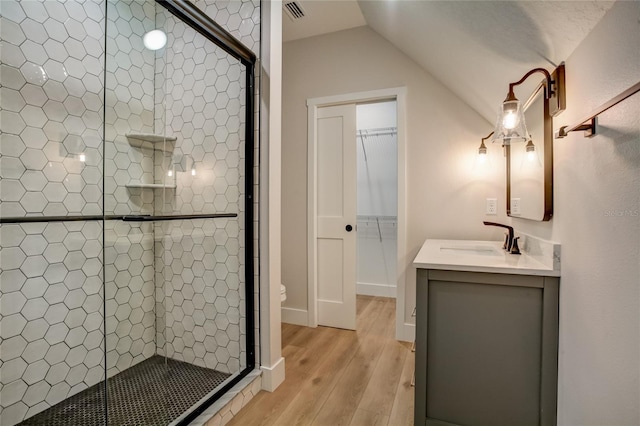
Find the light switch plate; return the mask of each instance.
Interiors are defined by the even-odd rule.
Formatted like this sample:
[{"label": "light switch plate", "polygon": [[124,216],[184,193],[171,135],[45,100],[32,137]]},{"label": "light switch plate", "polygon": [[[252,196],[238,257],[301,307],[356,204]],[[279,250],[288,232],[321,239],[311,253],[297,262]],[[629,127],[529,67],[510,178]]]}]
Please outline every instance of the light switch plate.
[{"label": "light switch plate", "polygon": [[487,198],[486,201],[486,214],[489,215],[497,215],[497,198]]}]

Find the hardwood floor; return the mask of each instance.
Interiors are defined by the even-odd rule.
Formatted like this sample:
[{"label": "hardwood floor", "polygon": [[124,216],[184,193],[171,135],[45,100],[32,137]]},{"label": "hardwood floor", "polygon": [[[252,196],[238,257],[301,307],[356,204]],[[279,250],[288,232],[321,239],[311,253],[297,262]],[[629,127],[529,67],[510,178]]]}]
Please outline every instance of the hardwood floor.
[{"label": "hardwood floor", "polygon": [[283,355],[286,359],[286,380],[274,393],[261,392],[228,424],[237,426],[270,425],[286,426],[295,425],[367,425],[413,425],[414,388],[410,384],[413,375],[414,355],[410,350],[410,344],[395,341],[395,299],[365,296],[357,296],[357,331],[351,331],[324,327],[310,328],[286,324],[282,324]]}]

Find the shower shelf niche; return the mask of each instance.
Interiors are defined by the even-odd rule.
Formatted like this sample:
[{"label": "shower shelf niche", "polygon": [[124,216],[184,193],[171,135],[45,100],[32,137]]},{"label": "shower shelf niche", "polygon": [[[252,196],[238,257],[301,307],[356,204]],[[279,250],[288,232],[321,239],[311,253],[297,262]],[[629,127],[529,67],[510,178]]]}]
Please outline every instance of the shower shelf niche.
[{"label": "shower shelf niche", "polygon": [[[127,133],[126,136],[131,146],[146,148],[150,147],[146,143],[151,143],[154,150],[167,151],[173,151],[174,146],[173,142],[177,141],[177,137],[171,136],[147,133]],[[166,141],[169,144],[165,144]]]},{"label": "shower shelf niche", "polygon": [[128,188],[137,189],[141,188],[152,189],[176,189],[178,185],[174,184],[164,184],[138,183],[131,183],[124,185]]}]

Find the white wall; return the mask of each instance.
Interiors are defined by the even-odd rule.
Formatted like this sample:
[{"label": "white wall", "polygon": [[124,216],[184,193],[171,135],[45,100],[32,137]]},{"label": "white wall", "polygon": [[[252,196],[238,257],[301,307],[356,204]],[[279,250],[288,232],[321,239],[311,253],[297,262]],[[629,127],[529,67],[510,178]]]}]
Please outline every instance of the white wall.
[{"label": "white wall", "polygon": [[[555,215],[551,222],[543,223],[514,219],[513,224],[519,230],[562,243],[560,301],[559,411],[558,425],[640,425],[640,94],[636,94],[599,116],[599,134],[593,138],[584,138],[581,131],[554,141],[554,165]],[[640,80],[640,3],[619,1],[566,61],[567,110],[554,120],[554,128],[574,124],[600,105]]]},{"label": "white wall", "polygon": [[[600,116],[599,136],[586,140],[579,132],[555,141],[554,160],[555,217],[546,223],[512,219],[518,230],[562,243],[558,425],[640,425],[640,197],[640,105],[637,94]],[[283,142],[283,227],[283,280],[289,287],[287,305],[306,310],[306,124],[304,104],[305,98],[406,85],[408,89],[408,147],[407,151],[408,255],[404,267],[408,272],[407,308],[413,308],[415,275],[408,265],[425,237],[500,239],[500,232],[482,228],[484,197],[497,196],[500,212],[504,212],[503,161],[499,149],[489,145],[492,164],[490,170],[481,171],[473,165],[473,151],[492,127],[430,76],[371,30],[363,28],[288,43],[284,45]],[[640,80],[640,52],[639,3],[619,1],[567,61],[567,110],[555,119],[555,126],[573,124],[599,105]],[[504,221],[503,214],[491,219]]]},{"label": "white wall", "polygon": [[[406,165],[407,215],[407,257],[398,267],[407,274],[406,311],[409,317],[415,302],[415,270],[410,264],[426,238],[449,238],[500,239],[501,232],[483,227],[485,197],[499,197],[500,211],[505,211],[504,160],[500,149],[489,147],[493,168],[488,170],[474,169],[475,154],[481,138],[491,131],[492,125],[467,106],[451,92],[393,46],[367,27],[353,29],[285,43],[283,49],[283,107],[282,172],[282,276],[288,295],[285,307],[307,311],[307,140],[306,99],[311,98],[405,86],[407,90],[407,161]],[[495,220],[506,220],[502,214],[490,217]]]},{"label": "white wall", "polygon": [[260,212],[260,244],[259,248],[260,260],[258,271],[260,275],[260,310],[259,314],[260,330],[260,367],[262,371],[262,390],[273,391],[284,381],[285,376],[284,359],[281,352],[281,315],[280,296],[281,274],[280,246],[281,168],[281,150],[282,60],[282,1],[263,2],[261,24],[260,91],[260,150],[256,154],[260,156]]},{"label": "white wall", "polygon": [[396,101],[389,101],[387,102],[380,102],[360,104],[356,107],[357,114],[356,118],[357,124],[356,126],[358,130],[391,127],[397,127],[397,122]]},{"label": "white wall", "polygon": [[356,106],[357,130],[362,131],[356,139],[357,147],[357,211],[358,215],[357,230],[357,294],[377,296],[396,297],[397,265],[397,235],[398,165],[397,120],[396,101],[360,104]]},{"label": "white wall", "polygon": [[376,135],[374,129],[383,129],[396,128],[397,122],[396,101],[356,105],[357,131],[364,131],[356,138],[357,160],[357,215],[397,216],[398,182],[398,170],[397,163],[398,153],[397,134],[387,133]]}]

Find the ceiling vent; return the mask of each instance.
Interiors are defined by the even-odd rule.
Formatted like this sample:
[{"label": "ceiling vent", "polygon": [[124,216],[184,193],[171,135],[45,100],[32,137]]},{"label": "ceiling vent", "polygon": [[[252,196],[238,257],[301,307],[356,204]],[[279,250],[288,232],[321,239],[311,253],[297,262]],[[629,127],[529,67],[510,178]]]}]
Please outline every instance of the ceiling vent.
[{"label": "ceiling vent", "polygon": [[305,11],[299,3],[295,1],[285,2],[283,7],[288,15],[292,21],[295,21],[305,17],[306,15]]}]

